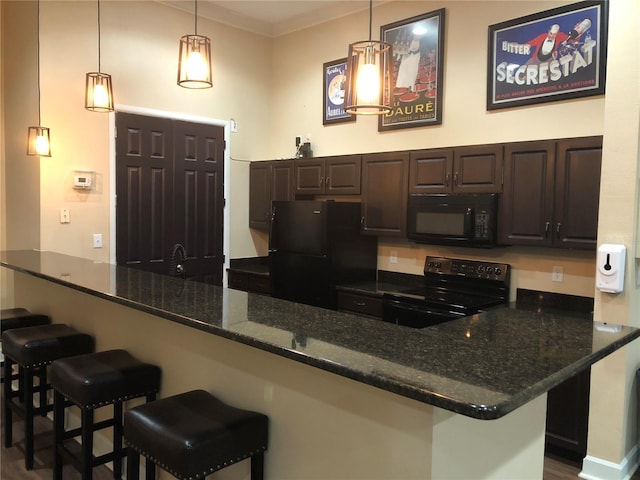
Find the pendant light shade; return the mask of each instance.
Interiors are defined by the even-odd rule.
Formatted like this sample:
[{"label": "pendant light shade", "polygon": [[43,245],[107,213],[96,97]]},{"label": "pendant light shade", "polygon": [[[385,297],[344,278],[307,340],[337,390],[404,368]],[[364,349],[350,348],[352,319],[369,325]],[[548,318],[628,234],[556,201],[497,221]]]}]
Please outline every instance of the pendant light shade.
[{"label": "pendant light shade", "polygon": [[194,89],[211,88],[212,86],[211,53],[211,42],[208,37],[197,34],[197,0],[195,0],[195,23],[193,35],[185,35],[181,37],[180,42],[178,73],[177,84],[182,87]]},{"label": "pendant light shade", "polygon": [[90,72],[86,74],[85,103],[85,109],[95,112],[110,112],[114,110],[111,75],[98,72]]},{"label": "pendant light shade", "polygon": [[40,12],[40,1],[38,0],[37,5],[37,97],[38,119],[38,126],[32,126],[28,127],[27,155],[34,156],[43,156],[50,157],[51,155],[50,142],[50,132],[49,128],[41,126],[40,97],[40,45],[39,34]]},{"label": "pendant light shade", "polygon": [[95,112],[110,112],[114,111],[113,95],[111,75],[107,74],[101,72],[101,34],[100,29],[101,25],[100,18],[100,0],[97,1],[98,21],[98,72],[90,72],[86,74],[85,99],[85,108],[90,111]]},{"label": "pendant light shade", "polygon": [[48,127],[34,126],[28,127],[28,132],[27,155],[36,156],[44,156],[49,157],[51,156],[50,143],[50,131]]},{"label": "pendant light shade", "polygon": [[356,42],[349,45],[347,60],[347,76],[345,98],[345,112],[352,114],[369,115],[381,115],[391,111],[392,71],[392,48],[390,44],[382,41],[375,41],[371,39],[372,18],[372,0],[370,0],[369,40]]}]

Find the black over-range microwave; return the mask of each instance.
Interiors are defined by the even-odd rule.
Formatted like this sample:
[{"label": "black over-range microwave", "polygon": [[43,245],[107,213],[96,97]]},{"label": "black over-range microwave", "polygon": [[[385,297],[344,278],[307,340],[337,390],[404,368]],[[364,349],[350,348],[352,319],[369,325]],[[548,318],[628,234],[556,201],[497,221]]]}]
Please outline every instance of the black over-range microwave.
[{"label": "black over-range microwave", "polygon": [[407,238],[419,243],[491,248],[497,244],[497,209],[498,201],[497,194],[411,194],[408,201],[407,218]]}]

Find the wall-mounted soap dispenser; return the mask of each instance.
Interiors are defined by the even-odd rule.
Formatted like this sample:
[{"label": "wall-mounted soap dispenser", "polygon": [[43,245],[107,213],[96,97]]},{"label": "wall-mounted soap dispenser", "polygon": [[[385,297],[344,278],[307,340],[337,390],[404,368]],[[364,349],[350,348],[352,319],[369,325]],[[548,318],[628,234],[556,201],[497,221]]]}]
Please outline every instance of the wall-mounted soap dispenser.
[{"label": "wall-mounted soap dispenser", "polygon": [[598,249],[597,258],[596,287],[603,292],[612,293],[622,292],[624,284],[624,269],[626,253],[626,246],[617,244],[603,244]]}]

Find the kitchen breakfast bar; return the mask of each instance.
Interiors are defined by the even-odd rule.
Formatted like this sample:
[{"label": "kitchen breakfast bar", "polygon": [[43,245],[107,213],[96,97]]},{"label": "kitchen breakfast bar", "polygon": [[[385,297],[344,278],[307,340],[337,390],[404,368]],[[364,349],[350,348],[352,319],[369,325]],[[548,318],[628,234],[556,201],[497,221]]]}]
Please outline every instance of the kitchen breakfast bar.
[{"label": "kitchen breakfast bar", "polygon": [[[96,337],[96,350],[122,348],[162,368],[161,398],[192,389],[204,389],[237,406],[262,412],[270,417],[269,447],[265,456],[265,479],[415,479],[462,478],[487,479],[542,479],[547,391],[640,336],[640,329],[600,322],[550,311],[538,312],[507,305],[425,329],[401,327],[376,320],[243,292],[50,252],[26,251],[1,251],[3,288],[13,292],[14,305],[50,315],[54,323],[64,323]],[[249,478],[246,461],[219,472],[217,478]]]}]

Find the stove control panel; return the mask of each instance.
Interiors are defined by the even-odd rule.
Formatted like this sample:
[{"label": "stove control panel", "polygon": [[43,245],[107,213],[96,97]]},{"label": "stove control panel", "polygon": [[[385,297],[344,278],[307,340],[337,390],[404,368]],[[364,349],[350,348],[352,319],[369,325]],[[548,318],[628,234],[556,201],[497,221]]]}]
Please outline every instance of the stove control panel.
[{"label": "stove control panel", "polygon": [[424,274],[436,274],[462,276],[473,278],[504,281],[508,279],[510,267],[508,264],[469,260],[446,258],[448,257],[434,257],[428,256],[425,261]]}]

